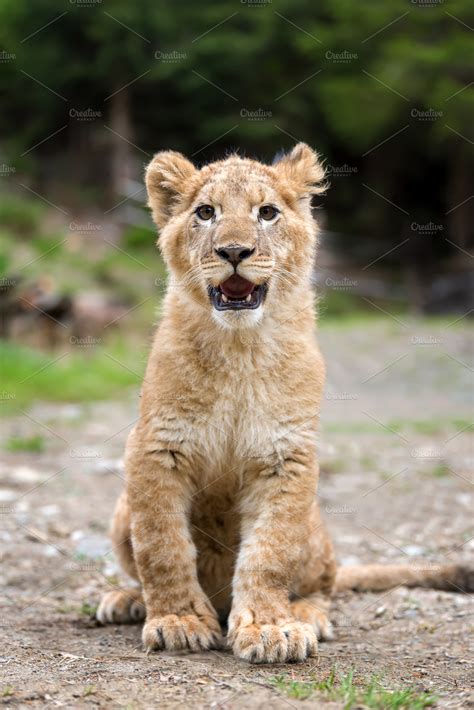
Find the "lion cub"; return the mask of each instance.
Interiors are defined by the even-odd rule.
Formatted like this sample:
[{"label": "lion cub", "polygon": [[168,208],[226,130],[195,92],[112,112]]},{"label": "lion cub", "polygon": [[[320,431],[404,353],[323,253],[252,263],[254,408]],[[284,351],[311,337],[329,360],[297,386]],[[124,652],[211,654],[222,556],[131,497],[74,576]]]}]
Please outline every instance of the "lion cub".
[{"label": "lion cub", "polygon": [[306,144],[299,144],[272,166],[234,156],[199,169],[176,152],[157,153],[145,172],[150,206],[160,233],[159,244],[170,274],[161,323],[157,330],[142,389],[140,420],[128,438],[126,453],[127,486],[114,514],[112,534],[122,566],[142,587],[106,594],[97,613],[101,622],[125,622],[146,617],[142,636],[146,649],[213,649],[221,645],[221,620],[228,619],[228,641],[235,655],[252,662],[301,661],[317,652],[317,639],[332,635],[326,609],[336,573],[332,547],[319,516],[316,494],[318,476],[316,433],[325,367],[315,339],[315,306],[310,280],[316,244],[316,226],[311,213],[311,195],[322,191],[323,170],[316,155]]},{"label": "lion cub", "polygon": [[301,661],[317,652],[317,638],[331,638],[332,630],[327,614],[333,589],[383,590],[401,584],[474,592],[474,571],[471,566],[451,564],[425,568],[411,565],[369,565],[336,569],[331,542],[320,519],[316,496],[318,469],[315,440],[325,368],[315,340],[315,310],[310,280],[316,244],[316,226],[311,215],[311,195],[322,191],[323,171],[316,155],[306,144],[300,144],[272,166],[236,156],[197,169],[178,152],[158,153],[147,168],[146,179],[150,206],[160,233],[159,244],[170,273],[163,318],[157,331],[144,380],[139,421],[129,436],[126,451],[127,488],[118,501],[112,524],[112,538],[123,569],[142,586],[111,592],[104,597],[96,614],[102,623],[125,623],[146,618],[143,630],[144,648],[197,651],[221,646],[221,621],[228,621],[228,641],[237,657],[253,662]]}]

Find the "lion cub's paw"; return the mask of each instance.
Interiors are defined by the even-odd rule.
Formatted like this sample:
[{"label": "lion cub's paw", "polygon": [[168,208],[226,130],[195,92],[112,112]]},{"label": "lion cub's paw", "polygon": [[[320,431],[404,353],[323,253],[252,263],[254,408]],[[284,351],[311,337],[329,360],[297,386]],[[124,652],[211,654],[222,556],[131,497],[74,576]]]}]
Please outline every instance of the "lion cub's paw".
[{"label": "lion cub's paw", "polygon": [[314,630],[317,636],[318,640],[328,641],[334,639],[334,628],[329,618],[326,610],[321,606],[321,608],[318,607],[318,602],[309,601],[305,599],[301,599],[291,603],[291,610],[294,617],[299,620],[310,625]]},{"label": "lion cub's paw", "polygon": [[103,596],[95,616],[101,624],[113,623],[117,624],[136,623],[144,619],[146,615],[146,611],[142,595],[141,590],[136,588],[130,588],[121,590],[109,592]]},{"label": "lion cub's paw", "polygon": [[222,642],[219,622],[211,617],[201,618],[193,614],[179,616],[174,614],[169,614],[164,616],[151,618],[147,620],[143,628],[142,639],[146,651],[157,650],[166,650],[170,651],[179,650],[190,650],[196,652],[220,648]]},{"label": "lion cub's paw", "polygon": [[308,624],[296,621],[290,621],[281,625],[269,624],[260,624],[240,625],[231,632],[230,639],[234,655],[251,663],[281,663],[291,661],[303,661],[309,657],[317,655],[317,639],[314,629]]}]

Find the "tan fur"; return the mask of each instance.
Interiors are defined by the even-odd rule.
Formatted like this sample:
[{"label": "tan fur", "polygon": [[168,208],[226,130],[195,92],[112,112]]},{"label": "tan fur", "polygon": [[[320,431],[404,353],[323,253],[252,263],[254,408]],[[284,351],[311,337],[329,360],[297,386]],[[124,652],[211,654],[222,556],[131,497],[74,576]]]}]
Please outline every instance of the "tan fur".
[{"label": "tan fur", "polygon": [[[143,385],[140,420],[128,438],[126,453],[127,487],[118,504],[111,532],[123,569],[141,583],[147,613],[142,637],[146,649],[195,650],[220,647],[222,619],[228,617],[228,642],[238,657],[254,662],[301,660],[316,653],[318,638],[332,637],[327,613],[337,574],[332,545],[321,521],[316,498],[318,475],[316,435],[325,368],[315,338],[315,311],[310,279],[316,245],[316,228],[311,212],[311,195],[321,190],[323,171],[314,152],[302,143],[273,167],[235,156],[198,169],[177,152],[158,153],[147,168],[146,179],[150,206],[160,233],[159,243],[170,274],[161,323],[156,334]],[[233,266],[216,255],[216,249],[237,245],[256,250],[252,256],[239,264],[238,273],[255,284],[268,284],[267,298],[256,311],[215,311],[209,299],[208,286],[217,286],[233,274]],[[131,589],[106,595],[97,613],[101,622],[134,620],[141,615],[139,590]],[[276,221],[267,224],[257,218],[259,206],[275,204],[281,212]],[[216,219],[199,223],[194,210],[203,203],[216,207]]]}]

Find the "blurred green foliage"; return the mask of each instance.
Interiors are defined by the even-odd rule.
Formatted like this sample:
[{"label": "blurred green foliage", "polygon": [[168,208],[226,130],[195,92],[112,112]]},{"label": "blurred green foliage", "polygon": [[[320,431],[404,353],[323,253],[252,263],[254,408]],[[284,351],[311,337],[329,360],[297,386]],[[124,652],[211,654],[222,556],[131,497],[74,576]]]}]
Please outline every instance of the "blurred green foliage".
[{"label": "blurred green foliage", "polygon": [[[124,342],[117,341],[105,350],[101,348],[92,349],[87,358],[83,352],[71,352],[52,368],[51,355],[47,352],[41,352],[13,343],[0,341],[0,364],[2,375],[2,387],[5,392],[15,392],[14,398],[5,401],[0,411],[4,414],[10,414],[37,401],[41,400],[85,402],[117,397],[133,385],[138,388],[144,369],[145,355],[137,355],[137,349]],[[10,450],[19,450],[21,443],[10,442]]]},{"label": "blurred green foliage", "polygon": [[2,228],[9,228],[14,230],[21,235],[30,236],[36,233],[40,227],[41,220],[45,212],[44,206],[38,201],[21,199],[15,195],[9,195],[7,199],[0,199],[0,224]]},{"label": "blurred green foliage", "polygon": [[15,435],[8,439],[5,444],[5,449],[10,452],[15,453],[22,453],[26,452],[33,453],[41,453],[45,447],[45,441],[43,437],[39,435],[36,435],[25,437]]},{"label": "blurred green foliage", "polygon": [[[208,161],[230,147],[268,159],[279,149],[302,139],[319,148],[331,170],[346,163],[358,173],[333,179],[338,185],[328,199],[332,229],[361,234],[399,234],[410,220],[438,220],[455,202],[467,198],[465,177],[470,135],[474,105],[471,70],[473,5],[467,0],[420,0],[353,3],[348,0],[245,0],[211,0],[204,3],[182,0],[177,5],[161,0],[114,0],[113,4],[94,0],[37,0],[33,11],[27,0],[4,0],[0,6],[0,45],[8,58],[1,65],[0,86],[7,109],[0,116],[4,145],[15,165],[46,179],[53,172],[85,187],[107,179],[111,167],[103,164],[103,145],[114,136],[103,127],[110,125],[117,96],[124,100],[121,110],[129,112],[135,157],[143,163],[157,149],[174,148],[193,155],[197,161]],[[399,211],[362,187],[364,182],[401,207]],[[83,135],[88,131],[99,135],[92,150]],[[33,150],[29,149],[58,130],[58,134]],[[80,119],[77,113],[91,110],[92,117]],[[57,161],[49,165],[44,156],[56,156]],[[399,132],[379,149],[374,146]],[[430,118],[422,115],[431,110],[436,114]]]},{"label": "blurred green foliage", "polygon": [[157,239],[155,230],[144,226],[135,225],[125,230],[123,236],[123,244],[125,249],[129,249],[133,252],[139,249],[152,250],[156,250],[156,243]]}]

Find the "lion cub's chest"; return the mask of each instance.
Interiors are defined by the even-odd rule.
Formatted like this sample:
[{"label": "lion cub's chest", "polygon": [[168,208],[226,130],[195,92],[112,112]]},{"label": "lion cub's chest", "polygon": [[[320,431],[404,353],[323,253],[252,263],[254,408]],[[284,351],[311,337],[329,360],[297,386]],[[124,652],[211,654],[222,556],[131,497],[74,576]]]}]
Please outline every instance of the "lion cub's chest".
[{"label": "lion cub's chest", "polygon": [[262,463],[274,467],[276,458],[279,462],[292,452],[308,445],[308,438],[314,437],[320,387],[313,377],[305,376],[311,368],[302,366],[303,353],[301,348],[297,357],[271,354],[231,353],[218,366],[210,367],[207,361],[199,371],[196,367],[181,368],[179,377],[172,381],[159,378],[159,390],[153,400],[153,404],[158,403],[154,418],[155,450],[175,452],[174,459],[187,463],[199,478],[216,479],[230,472],[239,479],[253,462],[261,470]]},{"label": "lion cub's chest", "polygon": [[196,444],[216,469],[225,466],[236,466],[254,458],[259,458],[271,455],[274,450],[274,442],[282,435],[282,412],[277,399],[278,395],[277,389],[266,381],[255,378],[251,379],[243,377],[229,377],[227,381],[222,382],[218,392],[214,392],[214,396],[208,410],[198,428],[199,436]]}]

